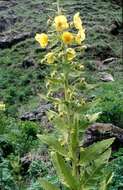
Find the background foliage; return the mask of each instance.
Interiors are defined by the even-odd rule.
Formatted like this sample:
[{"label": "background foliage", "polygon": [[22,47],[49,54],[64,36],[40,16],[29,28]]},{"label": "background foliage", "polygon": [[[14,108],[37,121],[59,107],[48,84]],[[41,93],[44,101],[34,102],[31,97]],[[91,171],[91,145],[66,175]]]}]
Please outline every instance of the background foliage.
[{"label": "background foliage", "polygon": [[[2,19],[4,19],[4,23],[8,23],[5,30],[0,31],[0,46],[3,37],[10,39],[26,32],[31,32],[30,37],[26,38],[26,39],[5,48],[0,48],[0,101],[4,101],[7,109],[4,113],[0,113],[0,177],[0,188],[13,190],[36,189],[36,190],[40,189],[38,182],[36,182],[36,175],[38,175],[38,168],[40,164],[40,171],[43,171],[43,175],[54,183],[58,182],[54,174],[54,178],[51,171],[50,176],[47,176],[46,168],[51,168],[51,163],[43,158],[48,156],[43,152],[47,152],[47,147],[41,146],[35,135],[42,132],[41,124],[28,121],[22,122],[18,117],[23,113],[27,111],[31,111],[37,107],[41,103],[38,97],[38,93],[44,91],[44,78],[49,72],[47,67],[43,65],[40,65],[40,61],[44,54],[44,53],[35,42],[34,37],[35,33],[45,31],[46,27],[46,21],[49,16],[54,14],[55,5],[50,5],[55,1],[51,0],[47,1],[41,0],[30,1],[24,0],[15,2],[11,0],[9,1],[0,1],[0,24]],[[82,17],[87,31],[87,36],[86,43],[90,48],[85,53],[84,61],[86,70],[85,77],[90,84],[98,84],[96,88],[92,89],[91,92],[85,92],[88,98],[99,98],[100,100],[98,104],[91,110],[92,112],[103,111],[98,121],[103,122],[110,122],[120,127],[123,127],[123,77],[122,73],[123,69],[122,54],[121,49],[122,51],[122,29],[119,27],[117,34],[112,34],[110,31],[113,23],[117,22],[120,26],[122,22],[122,9],[118,2],[120,1],[110,0],[102,0],[96,1],[82,0],[70,0],[66,1],[61,1],[61,5],[67,10],[69,15],[71,15],[75,12],[80,11]],[[111,186],[111,190],[117,190],[122,189],[123,166],[122,156],[110,164],[115,174]],[[107,83],[100,81],[100,74],[103,72],[95,69],[98,68],[97,61],[101,61],[112,57],[116,58],[116,62],[112,64],[106,71],[112,74],[115,80],[114,82]],[[39,161],[34,161],[27,170],[23,174],[23,167],[21,161],[24,156],[30,152],[32,153],[38,152],[41,157],[41,166]],[[13,162],[16,166],[16,172],[13,168]],[[47,170],[49,174],[51,169]]]}]

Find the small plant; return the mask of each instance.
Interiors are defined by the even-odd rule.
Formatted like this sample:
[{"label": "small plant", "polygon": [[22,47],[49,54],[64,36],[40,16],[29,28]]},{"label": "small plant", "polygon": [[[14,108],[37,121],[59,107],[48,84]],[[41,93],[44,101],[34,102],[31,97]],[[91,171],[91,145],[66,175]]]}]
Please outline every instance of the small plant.
[{"label": "small plant", "polygon": [[39,128],[37,124],[33,122],[27,121],[18,121],[14,118],[5,116],[5,115],[1,113],[0,122],[0,150],[3,157],[7,157],[9,154],[13,153],[13,154],[22,156],[23,155],[27,152],[31,150],[33,147],[37,146],[38,141],[37,137],[37,133],[39,133]]},{"label": "small plant", "polygon": [[[42,48],[48,47],[47,50],[48,52],[42,61],[43,63],[47,63],[50,67],[51,73],[47,78],[46,86],[48,91],[46,96],[43,97],[54,105],[54,109],[48,111],[48,118],[52,123],[55,129],[55,134],[50,134],[38,135],[41,141],[49,146],[52,160],[60,181],[62,185],[63,189],[72,190],[92,190],[98,187],[98,190],[106,190],[112,178],[112,172],[105,172],[104,168],[108,163],[110,157],[111,151],[110,145],[114,142],[114,138],[109,139],[98,142],[90,146],[85,148],[83,147],[84,139],[84,134],[89,122],[87,117],[85,113],[90,108],[91,104],[90,102],[87,102],[85,97],[83,97],[82,90],[88,86],[83,76],[84,65],[77,60],[77,55],[83,54],[85,47],[83,43],[85,39],[85,33],[79,13],[75,14],[72,22],[68,22],[67,18],[61,11],[59,7],[59,2],[57,3],[58,9],[58,14],[53,21],[53,25],[51,20],[48,21],[50,30],[49,30],[48,34],[43,33],[41,34],[36,34],[35,38],[40,44]],[[59,187],[49,182],[43,178],[39,179],[41,187],[47,190],[59,190]],[[57,48],[53,49],[54,45]]]},{"label": "small plant", "polygon": [[9,190],[13,189],[18,190],[18,189],[13,176],[12,174],[11,167],[9,161],[4,159],[4,161],[3,159],[1,163],[0,161],[0,189],[3,190]]},{"label": "small plant", "polygon": [[109,190],[122,190],[123,188],[123,149],[119,150],[117,153],[116,152],[114,156],[116,156],[116,159],[113,160],[110,165],[110,169],[113,171],[114,175],[111,183],[109,187]]},{"label": "small plant", "polygon": [[30,166],[28,171],[31,178],[35,178],[40,176],[43,177],[48,175],[48,169],[46,165],[47,164],[40,160],[36,160],[32,161],[32,162]]},{"label": "small plant", "polygon": [[0,111],[5,111],[5,104],[2,102],[0,102]]}]

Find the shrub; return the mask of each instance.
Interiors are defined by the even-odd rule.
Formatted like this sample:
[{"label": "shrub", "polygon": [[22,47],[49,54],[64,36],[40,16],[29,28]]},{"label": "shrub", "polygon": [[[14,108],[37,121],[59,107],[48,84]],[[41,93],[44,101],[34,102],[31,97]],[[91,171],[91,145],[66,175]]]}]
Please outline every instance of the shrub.
[{"label": "shrub", "polygon": [[17,186],[14,179],[12,175],[11,166],[8,160],[2,160],[4,161],[0,162],[0,189],[3,190],[1,189],[7,190],[11,190],[13,189],[18,190]]},{"label": "shrub", "polygon": [[99,119],[97,120],[100,122],[104,122],[104,123],[108,122],[113,124],[119,127],[123,128],[123,110],[122,103],[112,102],[112,103],[111,107],[110,104],[107,104],[107,108],[104,108],[104,110],[100,115]]},{"label": "shrub", "polygon": [[8,117],[4,115],[1,115],[0,120],[0,127],[1,125],[0,131],[1,141],[0,139],[1,149],[2,153],[5,157],[11,153],[22,155],[30,150],[36,145],[37,145],[37,138],[36,136],[39,131],[39,129],[38,125],[33,122],[25,121],[18,121],[15,119],[11,117]]},{"label": "shrub", "polygon": [[32,162],[30,166],[28,171],[29,173],[30,178],[33,179],[31,178],[43,177],[45,176],[45,178],[48,174],[48,164],[47,164],[40,160],[36,160],[32,161]]},{"label": "shrub", "polygon": [[111,184],[109,188],[109,190],[122,190],[123,188],[123,148],[121,148],[117,153],[113,154],[113,156],[115,159],[111,162],[109,166],[110,166],[110,168],[114,174],[113,177]]}]

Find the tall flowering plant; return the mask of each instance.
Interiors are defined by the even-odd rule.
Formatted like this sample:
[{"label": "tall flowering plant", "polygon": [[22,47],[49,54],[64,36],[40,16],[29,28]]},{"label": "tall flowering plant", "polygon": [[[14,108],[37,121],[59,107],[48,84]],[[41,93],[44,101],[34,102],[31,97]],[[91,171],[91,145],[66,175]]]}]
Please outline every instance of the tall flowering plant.
[{"label": "tall flowering plant", "polygon": [[[87,84],[83,78],[84,65],[80,63],[77,57],[81,50],[82,54],[85,47],[84,44],[85,37],[86,37],[84,28],[79,13],[76,13],[73,17],[72,21],[68,21],[66,16],[59,11],[57,16],[52,20],[50,20],[50,29],[51,29],[48,33],[36,34],[35,38],[39,43],[42,48],[46,48],[48,52],[42,61],[43,62],[49,65],[51,73],[47,78],[46,86],[47,90],[47,95],[44,97],[54,105],[54,109],[48,111],[47,115],[50,121],[53,125],[55,129],[55,134],[50,134],[38,135],[41,141],[49,146],[49,150],[55,168],[60,181],[63,186],[69,190],[92,190],[95,186],[99,190],[106,190],[109,183],[113,175],[109,172],[105,173],[104,167],[108,162],[111,152],[110,146],[114,140],[113,138],[101,141],[94,144],[88,147],[83,147],[85,129],[88,122],[88,117],[84,114],[90,105],[82,95],[81,91],[85,88]],[[40,183],[42,187],[46,190],[59,190],[59,187],[52,184],[44,179],[40,179]]]}]

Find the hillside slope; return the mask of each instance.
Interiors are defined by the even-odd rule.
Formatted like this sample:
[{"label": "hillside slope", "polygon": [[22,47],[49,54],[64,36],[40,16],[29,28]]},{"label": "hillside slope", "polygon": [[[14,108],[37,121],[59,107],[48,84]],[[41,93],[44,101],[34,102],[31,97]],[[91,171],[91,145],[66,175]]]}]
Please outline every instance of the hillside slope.
[{"label": "hillside slope", "polygon": [[[34,38],[36,32],[42,32],[46,30],[46,22],[49,17],[54,15],[54,10],[56,7],[53,0],[43,1],[45,0],[37,0],[33,1],[29,0],[17,1],[14,0],[6,1],[0,1],[0,72],[0,100],[5,102],[8,106],[8,112],[15,116],[19,108],[26,104],[26,109],[28,104],[30,109],[38,105],[39,101],[37,93],[43,91],[43,79],[47,72],[47,68],[40,65],[40,61],[43,55],[43,52],[35,41]],[[120,1],[102,0],[94,1],[96,0],[70,0],[68,1],[61,1],[61,5],[69,15],[79,11],[83,19],[87,34],[86,43],[88,47],[84,57],[84,61],[87,69],[86,76],[88,82],[93,83],[99,82],[100,85],[107,85],[100,81],[101,73],[103,72],[107,72],[113,75],[115,81],[109,84],[110,91],[114,90],[114,94],[122,90],[123,72],[122,53],[122,43],[121,39],[122,33],[122,11]]]}]

